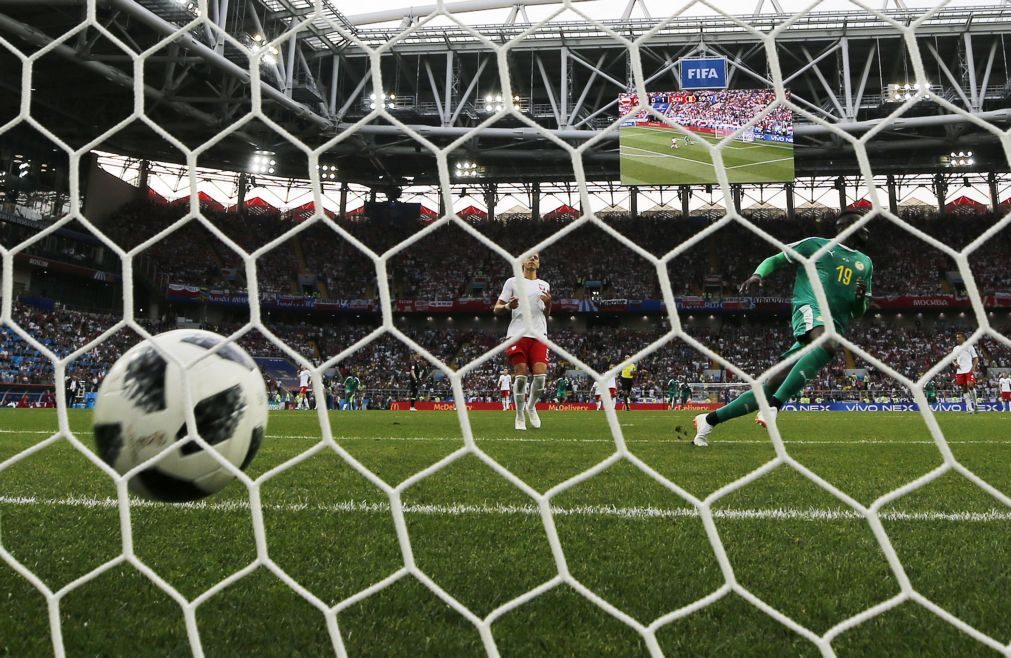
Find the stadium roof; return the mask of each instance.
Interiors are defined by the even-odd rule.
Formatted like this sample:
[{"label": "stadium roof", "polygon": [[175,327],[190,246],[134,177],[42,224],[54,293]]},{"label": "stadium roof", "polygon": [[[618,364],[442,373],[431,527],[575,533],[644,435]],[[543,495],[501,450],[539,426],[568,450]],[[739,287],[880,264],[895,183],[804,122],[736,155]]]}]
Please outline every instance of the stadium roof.
[{"label": "stadium roof", "polygon": [[[155,125],[191,149],[228,130],[227,135],[197,158],[201,166],[249,173],[253,151],[270,150],[280,177],[309,178],[306,150],[337,139],[319,158],[340,171],[340,180],[380,187],[435,183],[439,173],[432,153],[399,126],[404,124],[439,148],[458,144],[451,158],[477,162],[476,182],[527,183],[573,180],[571,156],[555,139],[577,148],[617,121],[617,94],[630,88],[632,68],[627,49],[582,14],[628,37],[646,35],[638,54],[649,90],[674,90],[677,59],[701,52],[729,57],[733,89],[771,86],[767,49],[741,25],[744,20],[765,31],[788,22],[791,10],[808,9],[807,1],[771,0],[720,3],[737,17],[720,16],[703,4],[677,5],[657,0],[575,0],[567,10],[548,0],[448,0],[453,16],[415,22],[429,7],[405,8],[403,0],[319,0],[323,16],[308,16],[318,0],[236,0],[208,3],[212,14],[196,24],[193,12],[177,0],[97,0],[96,20],[117,43],[92,28],[69,40],[61,37],[78,27],[84,0],[62,0],[56,5],[18,1],[0,8],[0,35],[26,55],[48,47],[47,54],[33,62],[31,116],[54,131],[70,148],[80,148],[127,117],[135,105],[133,56],[162,43],[144,62],[145,113]],[[890,125],[866,141],[876,174],[947,173],[940,156],[967,149],[977,154],[973,165],[951,173],[1006,171],[1007,161],[994,135],[968,119],[970,114],[1004,129],[1011,120],[1006,38],[1011,32],[1011,5],[951,3],[925,16],[926,2],[893,0],[882,16],[837,0],[827,0],[794,22],[776,39],[779,62],[795,103],[820,120],[858,137],[888,118]],[[797,176],[839,176],[859,173],[852,145],[824,125],[797,114]],[[186,162],[175,146],[138,120],[109,135],[94,148],[150,160]],[[919,55],[934,95],[960,112],[929,99],[901,109],[888,95],[889,83],[913,81],[912,60],[897,28],[919,18]],[[582,157],[586,177],[597,182],[618,179],[617,130],[588,147]],[[0,47],[0,65],[9,93],[0,95],[0,124],[19,114],[23,63]],[[60,150],[23,121],[0,136],[0,145],[44,155]],[[510,80],[518,111],[475,131],[490,116],[482,100],[500,90],[504,79]],[[252,108],[251,50],[262,53],[259,74],[262,113],[272,124],[256,120],[237,126]],[[494,45],[520,35],[500,72]],[[388,45],[378,63],[379,77],[361,44]],[[372,106],[387,93],[397,98],[381,115]],[[669,22],[657,18],[673,9],[685,10]],[[289,29],[302,19],[308,21],[293,39]],[[187,25],[173,41],[165,39]],[[224,5],[228,16],[215,16]]]}]

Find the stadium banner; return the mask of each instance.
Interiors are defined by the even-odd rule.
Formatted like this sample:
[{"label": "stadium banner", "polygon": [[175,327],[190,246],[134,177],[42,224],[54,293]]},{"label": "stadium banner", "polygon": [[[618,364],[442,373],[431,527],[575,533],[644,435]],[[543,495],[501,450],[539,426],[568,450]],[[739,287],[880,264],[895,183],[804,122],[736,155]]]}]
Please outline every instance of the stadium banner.
[{"label": "stadium banner", "polygon": [[[935,309],[942,310],[971,308],[970,298],[947,294],[938,294],[936,295],[900,295],[877,298],[873,301],[872,306],[881,309],[897,309],[901,310],[922,309]],[[1011,308],[1011,294],[999,292],[989,295],[982,296],[982,301],[985,308]]]},{"label": "stadium banner", "polygon": [[619,111],[623,118],[619,128],[620,176],[622,185],[714,184],[718,183],[709,146],[733,136],[734,143],[725,145],[722,153],[730,183],[765,183],[792,182],[795,177],[793,112],[788,106],[778,104],[775,91],[771,89],[706,89],[697,91],[683,89],[679,91],[648,91],[649,109],[638,109],[639,99],[637,93],[623,92],[618,97]]},{"label": "stadium banner", "polygon": [[983,305],[998,308],[1011,308],[1011,293],[1002,292],[998,292],[985,298]]},{"label": "stadium banner", "polygon": [[935,295],[899,295],[877,298],[873,300],[872,306],[883,309],[895,308],[900,309],[910,309],[914,308],[927,309],[936,308],[940,309],[969,308],[971,304],[968,298],[962,298],[948,294],[939,294]]},{"label": "stadium banner", "polygon": [[16,263],[26,264],[30,266],[62,272],[93,280],[115,283],[120,281],[120,274],[95,269],[83,266],[33,255],[22,252],[18,252],[13,258]]},{"label": "stadium banner", "polygon": [[679,62],[679,81],[681,89],[724,89],[728,86],[727,73],[727,59],[723,57],[709,57],[705,58],[682,58]]},{"label": "stadium banner", "polygon": [[[785,297],[726,297],[717,299],[700,296],[680,296],[675,298],[677,309],[685,312],[733,313],[754,311],[772,313],[790,310],[792,299]],[[556,310],[572,313],[601,313],[659,314],[667,312],[664,300],[619,298],[591,299],[560,298],[552,304]],[[375,312],[379,310],[378,301],[363,299],[322,299],[314,297],[271,293],[260,293],[261,305],[267,308],[336,312],[342,311]],[[394,312],[439,314],[458,313],[486,313],[492,309],[491,301],[475,298],[462,298],[454,300],[397,299],[393,301]],[[875,299],[872,307],[887,310],[957,310],[970,308],[969,300],[953,295],[893,296]],[[209,290],[184,284],[168,284],[166,296],[167,301],[184,302],[204,302],[217,305],[248,306],[248,294],[244,291]],[[1011,308],[1011,294],[998,293],[983,297],[984,308]]]},{"label": "stadium banner", "polygon": [[[553,402],[542,402],[537,405],[538,411],[595,411],[597,405],[593,402],[567,402],[560,405]],[[417,401],[416,408],[421,411],[456,411],[456,406],[453,401]],[[502,411],[502,402],[468,402],[466,406],[468,411]],[[700,411],[716,409],[723,405],[716,403],[691,403],[686,405],[678,405],[675,409]],[[645,410],[660,411],[668,409],[667,403],[632,403],[631,410]],[[409,400],[391,402],[390,411],[407,411],[410,407]]]},{"label": "stadium banner", "polygon": [[[321,311],[376,311],[379,303],[374,300],[352,299],[320,299],[315,297],[269,293],[259,294],[261,305],[267,308],[312,310]],[[233,306],[248,306],[248,292],[242,291],[207,290],[197,287],[179,284],[169,284],[166,293],[166,300],[178,302],[205,302],[216,305]]]},{"label": "stadium banner", "polygon": [[[830,403],[787,403],[782,407],[782,411],[847,411],[870,412],[919,412],[919,406],[912,402],[832,402]],[[941,402],[928,405],[932,411],[949,412],[965,412],[965,404],[961,402]],[[984,411],[1000,411],[1000,402],[979,402],[979,408]]]}]

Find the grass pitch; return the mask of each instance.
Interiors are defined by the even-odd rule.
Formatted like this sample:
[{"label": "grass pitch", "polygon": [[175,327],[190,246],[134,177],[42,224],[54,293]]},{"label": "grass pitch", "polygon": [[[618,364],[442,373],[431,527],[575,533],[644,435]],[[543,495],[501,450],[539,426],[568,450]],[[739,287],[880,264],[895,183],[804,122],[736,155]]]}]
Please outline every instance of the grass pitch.
[{"label": "grass pitch", "polygon": [[[398,573],[390,586],[341,608],[336,620],[350,656],[478,656],[486,652],[475,626],[403,569],[404,559],[387,497],[329,450],[322,450],[264,482],[261,491],[267,551],[279,568],[326,606],[335,605]],[[865,520],[793,469],[781,466],[713,504],[715,524],[737,581],[749,592],[817,634],[900,592],[900,585]],[[642,625],[720,590],[726,580],[695,509],[624,459],[552,498],[553,518],[568,569],[578,582]],[[558,569],[542,520],[530,499],[474,456],[464,456],[402,492],[413,558],[424,574],[479,617],[556,577]],[[883,525],[916,592],[1002,644],[1011,640],[1011,510],[960,475],[951,472],[882,508]],[[0,536],[4,548],[55,592],[122,554],[123,545],[113,483],[63,439],[0,470]],[[779,421],[790,455],[864,505],[943,463],[919,415],[895,413],[783,413]],[[256,549],[248,491],[234,483],[200,505],[140,503],[131,506],[132,543],[139,558],[190,601],[255,561]],[[66,593],[58,604],[66,655],[188,655],[191,649],[182,608],[133,566],[122,561]],[[323,614],[262,565],[206,598],[195,611],[206,656],[331,656],[335,650]],[[775,458],[768,436],[747,418],[716,428],[709,450],[692,449],[674,428],[690,429],[692,412],[634,412],[617,414],[629,448],[639,459],[695,496],[704,497]],[[539,492],[544,492],[611,456],[615,448],[603,413],[542,411],[543,429],[516,433],[506,412],[474,412],[469,415],[477,445]],[[499,617],[490,628],[502,656],[648,656],[644,639],[566,584],[559,584]],[[456,413],[343,412],[329,417],[339,444],[387,483],[397,484],[463,446]],[[737,593],[730,592],[689,615],[659,627],[655,638],[666,656],[819,656],[814,643],[765,614]],[[919,605],[908,601],[835,637],[831,647],[841,656],[970,656],[999,655]],[[1011,413],[937,414],[956,459],[1005,494],[1011,492]],[[41,656],[54,653],[45,598],[5,563],[0,563],[0,655]],[[321,438],[315,412],[279,412],[271,415],[267,438],[249,473],[257,477],[311,449]],[[0,460],[8,460],[56,432],[56,415],[45,410],[1,410]],[[90,412],[73,411],[70,425],[90,448]]]},{"label": "grass pitch", "polygon": [[[623,185],[680,184],[714,184],[718,182],[709,152],[704,143],[716,144],[719,140],[712,136],[696,134],[691,139],[691,144],[685,144],[683,133],[668,127],[622,127],[619,132],[620,148],[620,176]],[[794,145],[758,141],[747,143],[733,141],[723,148],[723,158],[730,183],[792,182],[794,178]],[[671,138],[678,138],[679,149],[671,149]]]}]

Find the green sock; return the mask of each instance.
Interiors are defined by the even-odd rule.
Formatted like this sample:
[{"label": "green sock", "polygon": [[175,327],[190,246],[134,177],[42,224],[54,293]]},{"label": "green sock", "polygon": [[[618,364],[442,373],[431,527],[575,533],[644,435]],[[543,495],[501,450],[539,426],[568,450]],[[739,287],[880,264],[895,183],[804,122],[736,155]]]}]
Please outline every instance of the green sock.
[{"label": "green sock", "polygon": [[[749,390],[727,405],[718,409],[707,417],[707,422],[714,424],[714,420],[718,423],[745,415],[757,410],[759,407],[757,400],[753,391]],[[770,388],[763,383],[763,389],[768,399],[771,394]]]},{"label": "green sock", "polygon": [[788,375],[774,395],[775,399],[781,403],[785,403],[801,392],[806,384],[817,375],[818,371],[832,360],[832,355],[823,348],[819,346],[803,357],[794,364]]}]

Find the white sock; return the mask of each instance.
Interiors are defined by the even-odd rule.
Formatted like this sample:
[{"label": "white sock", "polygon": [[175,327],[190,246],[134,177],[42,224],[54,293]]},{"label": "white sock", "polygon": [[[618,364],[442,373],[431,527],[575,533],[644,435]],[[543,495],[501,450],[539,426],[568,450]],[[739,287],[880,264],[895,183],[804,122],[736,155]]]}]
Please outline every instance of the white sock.
[{"label": "white sock", "polygon": [[514,378],[513,390],[513,394],[516,410],[517,418],[522,418],[526,395],[525,393],[527,378],[526,376],[521,375]]},{"label": "white sock", "polygon": [[977,394],[976,389],[970,389],[970,396],[972,401],[973,409],[977,409],[979,405],[979,402]]},{"label": "white sock", "polygon": [[596,403],[596,409],[597,411],[601,410],[602,404],[602,400],[598,399]]},{"label": "white sock", "polygon": [[536,405],[545,386],[546,380],[546,374],[540,374],[538,375],[533,375],[529,394],[527,402],[530,408],[536,409]]}]

